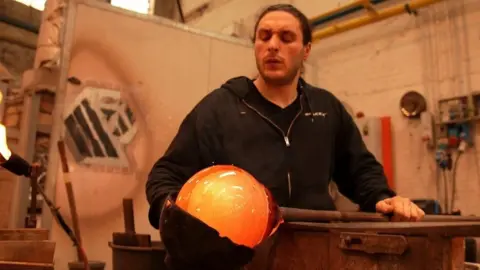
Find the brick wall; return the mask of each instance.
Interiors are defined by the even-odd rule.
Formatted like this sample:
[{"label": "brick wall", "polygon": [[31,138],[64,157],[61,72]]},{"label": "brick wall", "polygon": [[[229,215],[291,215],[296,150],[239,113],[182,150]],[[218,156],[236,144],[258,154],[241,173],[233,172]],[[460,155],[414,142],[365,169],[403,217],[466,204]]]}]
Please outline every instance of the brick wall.
[{"label": "brick wall", "polygon": [[[317,84],[328,89],[352,106],[355,111],[363,111],[366,115],[377,116],[387,115],[392,117],[393,127],[395,178],[397,191],[402,195],[414,198],[437,198],[438,179],[433,154],[422,142],[419,121],[406,119],[401,116],[399,109],[400,98],[406,91],[415,90],[423,94],[428,101],[429,110],[434,110],[437,99],[465,94],[471,91],[480,90],[480,2],[476,0],[448,0],[419,11],[419,17],[403,15],[323,40],[314,45],[312,59],[318,71]],[[480,166],[475,149],[471,149],[460,159],[457,176],[457,187],[456,206],[466,214],[480,214],[478,203],[480,196]]]},{"label": "brick wall", "polygon": [[[0,1],[0,17],[3,17],[0,21],[0,60],[16,78],[20,78],[23,72],[33,66],[37,35],[34,30],[39,28],[41,17],[41,12],[37,10],[12,0]],[[17,24],[16,26],[12,24]]]}]

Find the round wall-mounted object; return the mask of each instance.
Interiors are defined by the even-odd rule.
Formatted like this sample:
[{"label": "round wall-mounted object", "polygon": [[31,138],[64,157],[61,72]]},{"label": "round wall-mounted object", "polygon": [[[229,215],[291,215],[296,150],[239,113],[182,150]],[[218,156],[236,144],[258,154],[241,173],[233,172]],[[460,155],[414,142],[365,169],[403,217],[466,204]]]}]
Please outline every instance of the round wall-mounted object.
[{"label": "round wall-mounted object", "polygon": [[402,96],[400,103],[400,108],[401,112],[405,117],[412,118],[419,118],[421,113],[425,111],[426,111],[426,101],[424,97],[419,93],[415,91],[409,91]]}]

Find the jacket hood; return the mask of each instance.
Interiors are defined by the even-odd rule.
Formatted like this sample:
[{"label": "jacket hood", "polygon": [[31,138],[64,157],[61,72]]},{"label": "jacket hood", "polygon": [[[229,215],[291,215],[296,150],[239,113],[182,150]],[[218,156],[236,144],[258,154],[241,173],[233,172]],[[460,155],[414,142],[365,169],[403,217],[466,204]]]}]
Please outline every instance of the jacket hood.
[{"label": "jacket hood", "polygon": [[248,92],[250,88],[251,79],[245,76],[238,76],[240,77],[235,77],[230,79],[224,83],[221,87],[221,88],[226,89],[230,91],[240,98],[244,98]]}]

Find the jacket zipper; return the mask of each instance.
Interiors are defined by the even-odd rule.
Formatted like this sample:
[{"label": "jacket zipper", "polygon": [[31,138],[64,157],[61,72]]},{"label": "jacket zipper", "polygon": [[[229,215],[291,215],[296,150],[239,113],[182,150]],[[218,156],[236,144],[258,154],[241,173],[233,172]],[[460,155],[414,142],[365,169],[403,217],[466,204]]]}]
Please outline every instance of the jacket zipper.
[{"label": "jacket zipper", "polygon": [[[248,104],[245,100],[242,100],[244,104],[255,112],[260,116],[270,123],[273,126],[281,133],[284,139],[285,143],[288,149],[290,146],[290,141],[289,137],[291,129],[294,123],[298,117],[299,117],[303,110],[303,105],[301,101],[300,104],[300,109],[299,111],[291,122],[288,129],[287,130],[287,134],[284,133],[282,129],[278,127],[275,123],[265,116],[252,106]],[[289,201],[291,199],[292,187],[290,173],[288,170],[287,175],[288,193],[288,197]]]}]

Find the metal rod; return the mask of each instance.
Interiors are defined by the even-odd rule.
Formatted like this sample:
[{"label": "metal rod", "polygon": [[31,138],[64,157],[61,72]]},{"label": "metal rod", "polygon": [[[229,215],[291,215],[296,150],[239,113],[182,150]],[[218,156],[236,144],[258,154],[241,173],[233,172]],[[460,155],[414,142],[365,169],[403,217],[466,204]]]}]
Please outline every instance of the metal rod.
[{"label": "metal rod", "polygon": [[134,213],[133,200],[131,199],[124,199],[123,202],[123,208],[124,220],[125,232],[131,234],[135,234],[135,230]]},{"label": "metal rod", "polygon": [[26,219],[25,227],[28,228],[36,228],[37,224],[37,202],[38,186],[36,182],[38,177],[34,174],[33,173],[30,177],[30,186],[31,190],[30,195],[30,205],[29,210],[31,210],[27,212],[28,215]]},{"label": "metal rod", "polygon": [[333,15],[335,15],[342,12],[353,9],[354,8],[361,8],[363,5],[363,0],[357,0],[359,1],[354,1],[345,5],[341,6],[337,8],[324,13],[320,15],[314,17],[309,20],[312,22],[314,22],[320,20],[324,18],[327,18]]},{"label": "metal rod", "polygon": [[313,33],[313,42],[316,42],[320,40],[328,37],[364,26],[372,23],[381,21],[409,11],[410,10],[415,10],[421,8],[440,2],[445,0],[413,0],[406,4],[401,4],[391,7],[378,10],[376,14],[371,13],[367,15],[363,16],[343,22],[318,30]]},{"label": "metal rod", "polygon": [[381,222],[385,222],[389,221],[388,217],[384,216],[380,214],[359,212],[347,212],[331,211],[313,210],[290,208],[281,208],[283,219],[287,222],[324,222],[341,221],[358,222],[362,221]]},{"label": "metal rod", "polygon": [[[289,222],[388,222],[391,220],[388,216],[378,213],[354,212],[326,211],[290,208],[280,208],[284,221]],[[421,220],[424,222],[476,222],[480,221],[480,217],[472,216],[437,215],[427,215]]]},{"label": "metal rod", "polygon": [[322,24],[330,22],[334,20],[339,19],[352,14],[356,12],[362,11],[366,6],[371,6],[383,3],[389,0],[359,0],[348,4],[347,4],[327,12],[309,19],[311,25],[315,28]]},{"label": "metal rod", "polygon": [[78,214],[72,184],[69,178],[69,174],[70,172],[66,154],[65,146],[63,141],[58,141],[57,143],[63,174],[69,206],[71,214],[72,222],[74,233],[77,239],[77,248],[76,246],[78,261],[83,262],[84,260],[82,250],[83,248],[81,235]]}]

